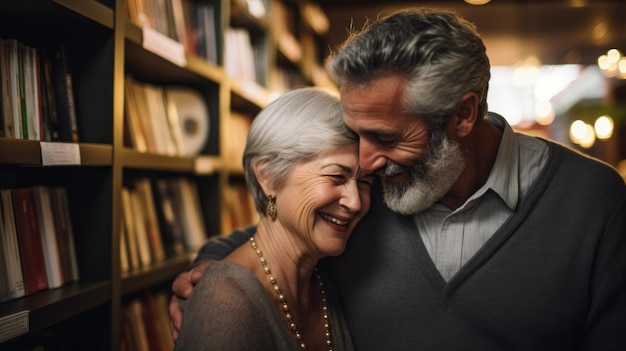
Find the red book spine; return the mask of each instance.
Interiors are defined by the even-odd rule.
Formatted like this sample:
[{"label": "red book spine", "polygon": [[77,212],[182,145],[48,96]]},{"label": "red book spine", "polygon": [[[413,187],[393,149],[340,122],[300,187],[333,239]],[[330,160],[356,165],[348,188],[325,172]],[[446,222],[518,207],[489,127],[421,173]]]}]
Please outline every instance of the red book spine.
[{"label": "red book spine", "polygon": [[39,225],[37,221],[33,191],[29,188],[11,189],[14,211],[15,220],[20,256],[27,295],[48,288],[48,284],[41,237],[39,231]]}]

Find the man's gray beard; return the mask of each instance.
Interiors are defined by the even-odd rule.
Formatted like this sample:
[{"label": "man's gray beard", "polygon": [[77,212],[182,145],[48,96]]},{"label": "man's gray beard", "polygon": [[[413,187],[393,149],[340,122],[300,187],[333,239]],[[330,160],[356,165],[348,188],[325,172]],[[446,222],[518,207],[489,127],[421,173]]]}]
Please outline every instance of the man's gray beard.
[{"label": "man's gray beard", "polygon": [[[461,146],[456,141],[450,140],[444,134],[443,139],[432,142],[426,156],[414,168],[409,170],[411,180],[401,183],[388,182],[382,177],[384,201],[392,211],[405,215],[412,215],[429,208],[445,195],[459,178],[465,166],[465,159],[461,150]],[[395,163],[389,163],[385,170],[385,174],[396,174],[402,166]]]}]

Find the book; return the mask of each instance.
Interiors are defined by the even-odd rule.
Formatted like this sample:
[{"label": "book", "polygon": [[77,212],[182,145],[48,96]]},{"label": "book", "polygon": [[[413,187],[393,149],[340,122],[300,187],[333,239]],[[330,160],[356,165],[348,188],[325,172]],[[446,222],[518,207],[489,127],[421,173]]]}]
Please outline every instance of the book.
[{"label": "book", "polygon": [[127,303],[123,308],[124,323],[128,325],[124,329],[124,334],[125,344],[127,344],[131,350],[144,351],[149,351],[149,344],[144,321],[142,304],[140,299],[136,298]]},{"label": "book", "polygon": [[121,272],[127,272],[130,270],[130,266],[128,249],[127,240],[128,242],[125,220],[124,216],[122,216],[121,221],[121,225],[120,248],[120,268]]},{"label": "book", "polygon": [[144,290],[140,299],[143,322],[150,351],[161,351],[162,349],[159,338],[159,331],[157,328],[156,312],[158,312],[154,310],[153,296],[151,290]]},{"label": "book", "polygon": [[122,346],[126,350],[174,351],[174,342],[171,336],[169,321],[168,306],[169,302],[167,292],[160,290],[155,291],[147,290],[123,305]]},{"label": "book", "polygon": [[62,286],[64,282],[63,266],[62,266],[57,233],[52,210],[49,188],[45,186],[36,186],[33,189],[37,219],[39,225],[44,257],[49,288],[57,288]]},{"label": "book", "polygon": [[147,137],[142,123],[140,114],[142,113],[138,104],[140,103],[135,96],[135,84],[132,76],[126,75],[125,79],[124,100],[124,121],[125,135],[128,135],[129,141],[128,146],[132,147],[141,152],[153,151],[152,140]]},{"label": "book", "polygon": [[155,203],[155,207],[159,223],[162,242],[167,255],[172,256],[178,255],[184,253],[185,249],[184,245],[183,230],[181,219],[177,214],[174,206],[173,191],[168,183],[172,183],[167,179],[159,178],[152,181]]},{"label": "book", "polygon": [[66,187],[53,186],[49,188],[50,201],[57,239],[62,270],[65,283],[79,280],[80,276],[72,224],[72,219]]},{"label": "book", "polygon": [[171,0],[171,11],[175,35],[175,39],[182,44],[186,52],[190,52],[189,47],[189,42],[187,33],[189,24],[186,21],[186,17],[184,11],[183,0]]},{"label": "book", "polygon": [[204,219],[201,208],[200,200],[195,182],[186,177],[177,177],[172,179],[172,189],[174,194],[175,206],[184,229],[183,236],[186,250],[189,252],[196,252],[205,241],[207,237]]},{"label": "book", "polygon": [[40,140],[40,121],[39,98],[37,86],[38,85],[37,64],[37,49],[26,45],[22,45],[23,55],[23,74],[24,96],[23,94],[25,119],[23,121],[27,127],[24,131],[24,138],[31,140]]},{"label": "book", "polygon": [[11,112],[13,123],[13,137],[16,139],[22,139],[22,124],[20,107],[19,72],[19,42],[15,39],[5,39],[6,58],[7,62],[5,63],[7,67],[9,78],[9,84]]},{"label": "book", "polygon": [[207,3],[196,3],[194,11],[196,15],[195,25],[196,25],[197,50],[198,54],[209,62],[217,64],[218,62],[217,53],[217,49],[216,26],[214,5]]},{"label": "book", "polygon": [[147,110],[147,118],[149,118],[149,123],[155,143],[156,149],[156,153],[167,155],[179,155],[179,147],[173,133],[168,119],[165,99],[163,87],[146,83],[140,85],[144,97]]},{"label": "book", "polygon": [[2,120],[3,131],[1,137],[14,138],[14,126],[12,104],[11,77],[10,70],[10,56],[8,44],[4,43],[7,42],[0,37],[0,89],[2,102],[1,103],[2,108],[0,111],[0,117]]},{"label": "book", "polygon": [[34,194],[32,188],[20,188],[11,190],[12,199],[19,250],[26,290],[26,294],[29,295],[48,288],[48,282],[42,242],[36,215]]},{"label": "book", "polygon": [[3,188],[0,192],[0,204],[1,208],[0,217],[0,230],[2,246],[3,250],[1,254],[3,269],[6,269],[6,273],[3,290],[0,294],[0,303],[25,296],[25,287],[20,259],[20,255],[16,231],[11,191]]},{"label": "book", "polygon": [[133,211],[133,207],[130,195],[130,189],[127,187],[122,187],[121,194],[122,210],[124,229],[127,252],[128,250],[129,270],[135,270],[140,268],[139,253],[136,235],[135,222],[134,224],[135,218]]},{"label": "book", "polygon": [[[9,259],[9,250],[7,241],[5,238],[9,236],[5,234],[4,218],[1,212],[0,213],[0,302],[4,302],[12,299],[9,297],[10,285],[9,277],[11,273],[11,269]],[[0,212],[2,207],[1,201],[0,203]]]},{"label": "book", "polygon": [[55,92],[59,130],[59,140],[67,142],[79,142],[79,137],[77,115],[75,103],[72,73],[69,68],[67,49],[63,45],[52,49],[52,57],[53,79],[55,88]]},{"label": "book", "polygon": [[28,120],[27,108],[26,85],[26,70],[28,57],[26,54],[26,45],[21,42],[17,42],[17,53],[18,57],[17,68],[18,101],[18,107],[21,130],[21,139],[29,139]]},{"label": "book", "polygon": [[153,259],[150,247],[148,235],[145,224],[146,218],[144,202],[139,193],[135,188],[129,189],[130,201],[134,217],[134,232],[138,250],[139,261],[142,267],[150,265],[153,261]]},{"label": "book", "polygon": [[150,178],[145,177],[135,179],[135,184],[136,190],[143,203],[144,213],[144,224],[152,255],[152,261],[155,262],[161,261],[165,259],[165,252],[161,236],[160,229],[155,206],[155,201]]},{"label": "book", "polygon": [[46,48],[42,48],[40,51],[40,61],[39,65],[40,77],[41,99],[42,103],[41,109],[43,134],[42,140],[49,141],[57,141],[60,139],[59,132],[58,115],[56,103],[55,88],[54,82],[52,77],[53,71],[50,55]]},{"label": "book", "polygon": [[125,100],[127,100],[129,116],[128,126],[134,128],[128,132],[136,134],[134,136],[137,143],[137,149],[141,151],[143,150],[141,139],[143,139],[145,143],[145,151],[152,152],[156,152],[158,151],[156,138],[151,127],[151,120],[143,90],[143,84],[137,81],[132,76],[128,75],[125,78]]}]

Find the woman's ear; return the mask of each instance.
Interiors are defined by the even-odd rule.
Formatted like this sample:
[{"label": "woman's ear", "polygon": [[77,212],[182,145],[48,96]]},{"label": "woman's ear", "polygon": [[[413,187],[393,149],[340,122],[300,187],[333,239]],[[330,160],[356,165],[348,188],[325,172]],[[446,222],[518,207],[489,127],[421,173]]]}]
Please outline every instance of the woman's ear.
[{"label": "woman's ear", "polygon": [[273,193],[274,189],[273,184],[270,178],[269,173],[267,170],[267,165],[270,161],[266,159],[261,161],[254,164],[253,168],[255,176],[264,193],[267,194]]},{"label": "woman's ear", "polygon": [[463,138],[468,136],[473,130],[478,118],[478,102],[479,100],[477,94],[473,92],[467,92],[462,98],[460,106],[456,110],[448,126],[448,132],[458,138]]}]

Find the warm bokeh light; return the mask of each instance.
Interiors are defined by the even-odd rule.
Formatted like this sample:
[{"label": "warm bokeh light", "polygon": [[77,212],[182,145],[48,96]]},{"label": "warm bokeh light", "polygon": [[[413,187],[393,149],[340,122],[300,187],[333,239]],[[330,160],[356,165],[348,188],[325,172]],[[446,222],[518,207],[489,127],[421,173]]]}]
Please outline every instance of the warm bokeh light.
[{"label": "warm bokeh light", "polygon": [[467,3],[473,5],[482,5],[486,4],[490,2],[490,0],[463,0]]},{"label": "warm bokeh light", "polygon": [[589,124],[585,124],[586,131],[584,137],[580,140],[579,145],[584,148],[589,148],[593,146],[595,142],[596,138],[596,137],[593,126]]},{"label": "warm bokeh light", "polygon": [[621,56],[621,54],[619,50],[615,49],[611,49],[607,51],[607,55],[609,60],[609,62],[614,63],[618,62],[620,60]]},{"label": "warm bokeh light", "polygon": [[610,64],[609,57],[606,55],[602,55],[598,57],[598,65],[601,70],[607,70],[610,68]]},{"label": "warm bokeh light", "polygon": [[613,119],[610,116],[604,115],[596,119],[594,125],[595,133],[598,139],[603,140],[609,139],[613,135],[614,125]]},{"label": "warm bokeh light", "polygon": [[602,71],[605,76],[611,78],[618,77],[616,78],[626,79],[626,59],[618,49],[613,48],[608,50],[606,54],[599,56],[597,62],[598,66]]},{"label": "warm bokeh light", "polygon": [[626,78],[626,57],[623,57],[619,60],[618,65],[618,70],[621,77]]},{"label": "warm bokeh light", "polygon": [[549,101],[544,100],[538,101],[535,105],[535,109],[536,117],[535,119],[537,123],[544,126],[549,125],[553,122],[555,117],[552,105]]},{"label": "warm bokeh light", "polygon": [[581,120],[576,120],[571,124],[569,132],[570,138],[573,142],[578,144],[580,140],[584,138],[586,131],[586,123]]}]

